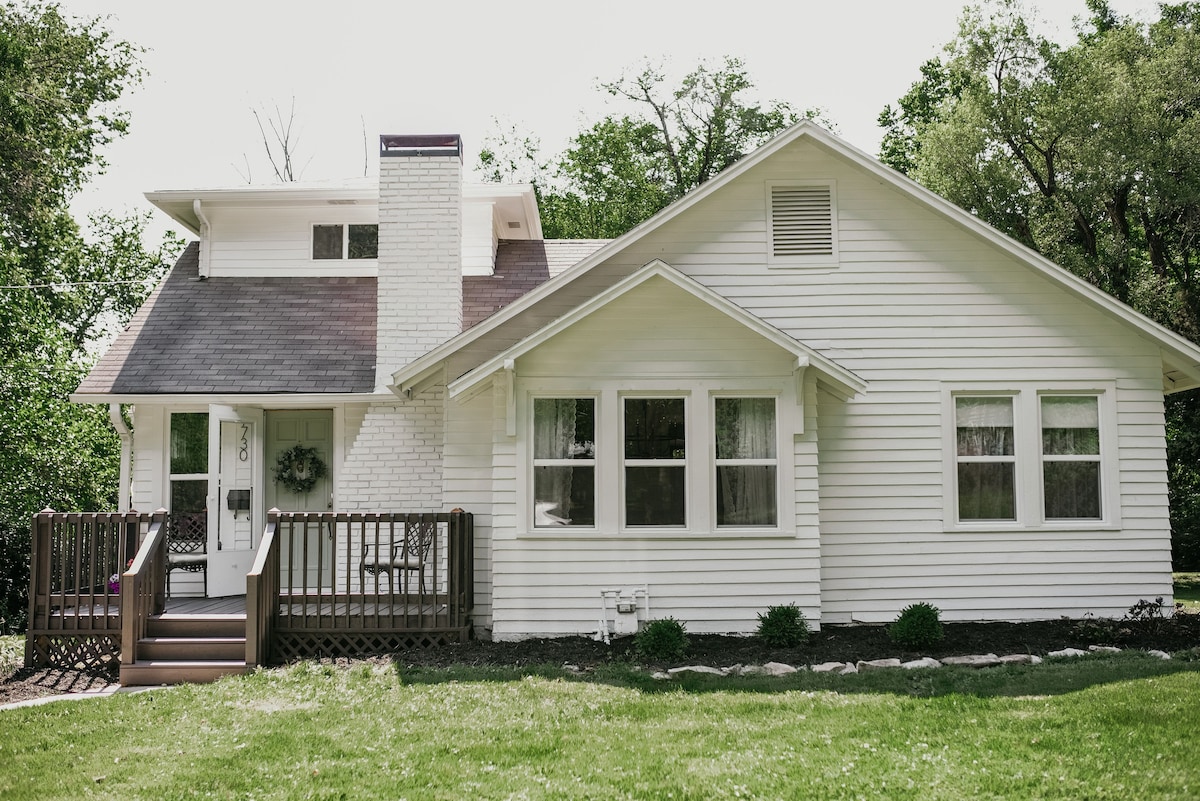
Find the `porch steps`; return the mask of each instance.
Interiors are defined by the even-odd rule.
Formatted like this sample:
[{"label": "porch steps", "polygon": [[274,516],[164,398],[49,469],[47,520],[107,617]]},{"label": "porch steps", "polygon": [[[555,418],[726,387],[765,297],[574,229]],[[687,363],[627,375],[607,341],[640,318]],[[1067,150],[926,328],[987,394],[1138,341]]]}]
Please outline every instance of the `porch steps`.
[{"label": "porch steps", "polygon": [[186,615],[170,613],[150,618],[147,622],[147,636],[138,641],[137,660],[133,665],[122,665],[120,669],[120,684],[128,686],[140,686],[211,682],[223,676],[250,672],[245,661],[245,614]]}]

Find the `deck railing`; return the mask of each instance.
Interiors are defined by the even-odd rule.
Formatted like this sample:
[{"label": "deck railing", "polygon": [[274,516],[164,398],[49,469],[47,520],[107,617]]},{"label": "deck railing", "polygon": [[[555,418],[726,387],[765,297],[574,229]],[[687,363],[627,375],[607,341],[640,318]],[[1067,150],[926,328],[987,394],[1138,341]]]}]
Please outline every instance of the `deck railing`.
[{"label": "deck railing", "polygon": [[247,577],[246,616],[246,663],[254,667],[264,664],[269,660],[271,639],[274,631],[275,614],[280,583],[278,522],[273,516],[267,525],[252,567]]},{"label": "deck railing", "polygon": [[131,554],[136,552],[140,540],[156,518],[155,514],[132,512],[120,513],[59,513],[48,509],[34,516],[32,523],[31,572],[25,665],[78,664],[97,666],[118,659],[122,637],[119,583]]},{"label": "deck railing", "polygon": [[259,552],[265,577],[271,560],[279,559],[274,573],[278,578],[278,600],[273,621],[267,622],[263,608],[258,609],[259,625],[271,625],[275,660],[304,655],[349,653],[466,639],[469,632],[473,593],[473,516],[460,510],[446,513],[282,513],[273,510],[268,516],[271,542],[265,536]]},{"label": "deck railing", "polygon": [[165,509],[155,515],[150,527],[128,569],[121,576],[119,587],[122,637],[120,661],[122,665],[131,665],[137,662],[137,645],[146,635],[148,621],[152,615],[161,613],[165,606],[165,579],[167,530]]}]

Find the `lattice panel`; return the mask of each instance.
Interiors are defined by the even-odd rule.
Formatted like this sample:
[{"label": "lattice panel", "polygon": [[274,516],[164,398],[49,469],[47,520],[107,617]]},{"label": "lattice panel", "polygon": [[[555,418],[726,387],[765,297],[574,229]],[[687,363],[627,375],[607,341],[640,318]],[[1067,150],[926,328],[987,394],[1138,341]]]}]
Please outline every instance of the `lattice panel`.
[{"label": "lattice panel", "polygon": [[283,663],[303,658],[337,658],[387,654],[400,650],[435,647],[468,641],[469,631],[466,627],[458,630],[436,631],[388,632],[373,631],[313,632],[276,631],[271,644],[271,661],[278,663]]},{"label": "lattice panel", "polygon": [[105,669],[118,663],[120,658],[120,634],[64,635],[33,635],[33,667],[53,667],[88,670]]}]

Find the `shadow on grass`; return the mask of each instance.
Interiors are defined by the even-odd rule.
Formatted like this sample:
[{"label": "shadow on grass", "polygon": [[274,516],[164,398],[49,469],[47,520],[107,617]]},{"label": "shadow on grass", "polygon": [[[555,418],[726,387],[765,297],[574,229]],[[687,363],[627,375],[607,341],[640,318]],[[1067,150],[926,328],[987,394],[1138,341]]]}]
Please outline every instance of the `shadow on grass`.
[{"label": "shadow on grass", "polygon": [[1200,571],[1191,573],[1174,573],[1174,596],[1176,603],[1180,602],[1193,607],[1200,606]]},{"label": "shadow on grass", "polygon": [[519,667],[475,666],[449,667],[413,667],[394,662],[394,669],[405,684],[438,684],[450,682],[512,682],[531,677],[578,682],[591,682],[649,693],[728,693],[835,692],[845,694],[887,694],[932,698],[950,695],[967,695],[979,697],[1016,697],[1064,695],[1099,685],[1185,673],[1200,673],[1200,661],[1164,660],[1136,651],[1119,654],[1050,659],[1039,665],[1015,665],[985,668],[947,667],[915,670],[885,669],[846,675],[802,671],[782,677],[754,676],[724,676],[684,672],[671,679],[654,679],[648,671],[626,662],[609,662],[579,674],[553,665],[539,665]]}]

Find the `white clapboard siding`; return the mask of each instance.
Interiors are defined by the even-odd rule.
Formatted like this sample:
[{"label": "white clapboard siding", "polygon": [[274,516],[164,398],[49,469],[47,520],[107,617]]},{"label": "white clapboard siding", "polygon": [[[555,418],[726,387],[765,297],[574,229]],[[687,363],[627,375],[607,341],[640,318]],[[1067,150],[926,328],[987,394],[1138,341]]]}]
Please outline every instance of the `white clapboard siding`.
[{"label": "white clapboard siding", "polygon": [[211,275],[215,277],[238,276],[242,277],[373,276],[377,271],[377,260],[312,260],[312,225],[317,224],[375,224],[379,221],[375,206],[331,205],[324,203],[312,206],[263,208],[221,206],[207,207],[205,212],[210,224],[209,254]]},{"label": "white clapboard siding", "polygon": [[492,479],[493,423],[494,414],[491,396],[484,394],[464,403],[448,403],[446,409],[446,430],[443,454],[444,504],[472,513],[474,517],[474,589],[475,605],[472,615],[473,624],[481,631],[491,628],[491,543],[493,492]]},{"label": "white clapboard siding", "polygon": [[[821,619],[827,622],[886,621],[915,600],[937,603],[948,619],[1031,619],[1083,614],[1120,615],[1138,598],[1171,595],[1160,357],[1155,345],[995,247],[811,143],[801,140],[615,255],[561,295],[581,302],[592,288],[660,258],[860,376],[868,390],[848,402],[822,391],[805,410],[817,409],[820,435],[815,443],[820,477]],[[1117,528],[948,531],[945,518],[944,390],[973,382],[1051,389],[1067,384],[1114,391],[1117,436],[1103,445],[1118,455]],[[594,604],[595,587],[631,574],[685,598],[716,597],[728,614],[710,625],[752,620],[749,611],[779,587],[779,571],[810,577],[808,564],[778,542],[637,542],[636,561],[620,561],[621,542],[529,542],[509,537],[496,545],[496,599],[512,617],[496,628],[516,635],[524,624],[547,632],[554,617],[527,600],[534,587],[558,591],[565,616],[585,617]],[[722,372],[734,379],[749,368],[737,359],[738,335],[710,321],[691,335],[686,304],[647,310],[630,304],[624,317],[617,310],[578,325],[521,365],[532,375],[578,375],[583,362],[607,374],[622,370],[632,376]],[[836,181],[840,260],[824,268],[768,268],[767,181]],[[683,554],[721,548],[738,564],[727,576],[761,572],[764,593],[738,583],[698,584]],[[582,561],[597,579],[586,591],[561,571]],[[691,337],[709,352],[699,366],[677,353]],[[533,568],[532,553],[546,554],[550,572]],[[667,608],[687,613],[688,605],[664,599]]]},{"label": "white clapboard siding", "polygon": [[169,468],[166,433],[167,416],[165,406],[139,403],[134,409],[133,420],[134,433],[131,466],[131,502],[133,510],[149,512],[166,507],[166,475]]},{"label": "white clapboard siding", "polygon": [[[515,439],[505,436],[505,403],[493,392],[495,444],[493,453],[492,636],[500,640],[539,635],[592,634],[599,629],[601,588],[647,588],[652,617],[674,616],[695,632],[747,632],[755,630],[757,615],[771,605],[796,603],[809,619],[819,623],[820,595],[817,399],[815,378],[805,380],[804,434],[780,438],[791,445],[793,484],[780,503],[781,520],[791,516],[789,532],[767,538],[743,534],[720,536],[705,531],[691,537],[656,539],[612,532],[582,536],[531,536],[519,530],[520,465]],[[698,403],[716,379],[767,379],[789,392],[794,405],[795,357],[703,302],[663,280],[652,280],[634,289],[517,360],[518,385],[570,378],[583,389],[598,382],[670,380],[675,388],[696,381]],[[781,408],[781,421],[795,417]]]}]

